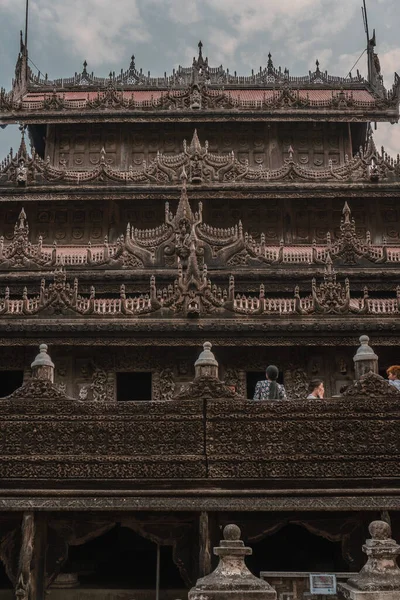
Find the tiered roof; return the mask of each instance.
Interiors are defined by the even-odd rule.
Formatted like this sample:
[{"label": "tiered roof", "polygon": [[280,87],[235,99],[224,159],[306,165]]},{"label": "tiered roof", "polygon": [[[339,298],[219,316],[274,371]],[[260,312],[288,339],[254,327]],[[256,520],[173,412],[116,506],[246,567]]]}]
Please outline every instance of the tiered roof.
[{"label": "tiered roof", "polygon": [[29,69],[27,51],[22,42],[12,91],[8,93],[2,90],[0,96],[0,123],[22,121],[27,123],[84,120],[91,120],[95,114],[105,114],[108,121],[121,115],[141,115],[142,119],[161,118],[163,113],[181,118],[190,113],[210,114],[210,118],[216,118],[225,112],[251,114],[256,118],[310,120],[388,121],[395,122],[399,119],[400,79],[396,73],[393,89],[385,90],[380,72],[379,62],[375,60],[373,77],[367,81],[359,73],[345,77],[331,76],[316,63],[316,69],[301,77],[292,76],[288,69],[276,68],[269,53],[267,65],[243,77],[221,66],[211,67],[203,55],[200,41],[198,56],[190,67],[181,67],[162,77],[152,77],[136,67],[134,55],[128,69],[110,73],[108,78],[98,77],[88,71],[85,60],[82,71],[69,78],[50,79]]}]

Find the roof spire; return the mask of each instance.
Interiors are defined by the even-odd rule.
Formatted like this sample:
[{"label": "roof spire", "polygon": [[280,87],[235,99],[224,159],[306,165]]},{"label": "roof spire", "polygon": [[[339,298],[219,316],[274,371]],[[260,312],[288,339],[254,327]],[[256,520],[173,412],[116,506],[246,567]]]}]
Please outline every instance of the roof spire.
[{"label": "roof spire", "polygon": [[24,42],[25,48],[27,51],[28,38],[28,34],[29,14],[29,0],[26,0],[25,22],[25,35]]},{"label": "roof spire", "polygon": [[198,58],[199,60],[203,58],[202,56],[202,52],[203,44],[201,40],[200,40],[198,44],[199,52],[199,56]]},{"label": "roof spire", "polygon": [[375,45],[375,33],[374,31],[373,41],[374,43],[371,49],[371,43],[369,35],[368,16],[366,2],[366,0],[363,0],[362,12],[364,24],[364,27],[367,39],[368,66],[368,80],[371,81],[371,58],[372,60],[371,50],[373,53],[373,48]]},{"label": "roof spire", "polygon": [[268,54],[268,60],[267,67],[268,73],[272,73],[274,68],[274,67],[272,59],[272,55],[270,51]]}]

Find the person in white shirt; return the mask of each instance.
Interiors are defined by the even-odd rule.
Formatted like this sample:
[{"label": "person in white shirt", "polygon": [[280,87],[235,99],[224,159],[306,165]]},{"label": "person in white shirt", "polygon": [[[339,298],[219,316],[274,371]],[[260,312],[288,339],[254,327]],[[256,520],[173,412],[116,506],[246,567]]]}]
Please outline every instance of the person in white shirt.
[{"label": "person in white shirt", "polygon": [[393,365],[388,368],[386,372],[388,376],[389,384],[393,386],[399,391],[400,391],[400,365]]}]

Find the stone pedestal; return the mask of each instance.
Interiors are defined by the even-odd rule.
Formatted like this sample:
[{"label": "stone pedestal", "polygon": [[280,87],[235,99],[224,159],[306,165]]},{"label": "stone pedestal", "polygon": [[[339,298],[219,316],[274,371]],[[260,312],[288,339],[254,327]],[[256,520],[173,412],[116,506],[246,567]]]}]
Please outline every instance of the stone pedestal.
[{"label": "stone pedestal", "polygon": [[366,591],[356,590],[347,584],[340,584],[338,587],[339,597],[345,600],[400,600],[400,591]]},{"label": "stone pedestal", "polygon": [[339,584],[338,589],[339,597],[349,600],[400,600],[400,569],[397,563],[397,557],[400,553],[400,546],[391,537],[391,529],[389,523],[382,521],[373,521],[369,527],[371,537],[362,548],[369,558],[359,574],[349,579],[346,584]]},{"label": "stone pedestal", "polygon": [[226,525],[223,534],[224,538],[220,543],[220,547],[214,548],[214,552],[220,559],[217,568],[209,575],[198,580],[196,584],[189,592],[189,600],[233,600],[276,600],[277,595],[275,590],[266,582],[254,576],[245,565],[245,556],[252,553],[251,548],[245,547],[243,541],[240,540],[241,533],[239,528],[235,525]]}]

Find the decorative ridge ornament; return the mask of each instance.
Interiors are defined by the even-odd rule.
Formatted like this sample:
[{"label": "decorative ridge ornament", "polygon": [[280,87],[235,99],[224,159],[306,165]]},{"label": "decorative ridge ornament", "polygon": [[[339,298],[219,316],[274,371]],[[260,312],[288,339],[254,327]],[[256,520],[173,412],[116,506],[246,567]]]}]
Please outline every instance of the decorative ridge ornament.
[{"label": "decorative ridge ornament", "polygon": [[190,383],[182,387],[175,397],[177,400],[189,400],[198,398],[225,399],[241,399],[241,397],[227,385],[218,379],[218,373],[219,365],[214,355],[211,351],[212,345],[209,341],[203,344],[203,349],[195,363],[195,379]]},{"label": "decorative ridge ornament", "polygon": [[370,398],[381,397],[395,397],[400,399],[400,392],[394,386],[390,385],[386,379],[377,374],[372,372],[368,372],[350,386],[346,390],[343,394],[343,397],[366,397]]},{"label": "decorative ridge ornament", "polygon": [[32,378],[25,383],[11,394],[0,400],[56,400],[73,401],[74,399],[69,397],[58,388],[54,383],[54,364],[47,352],[48,347],[45,343],[39,346],[40,351],[31,365],[32,371]]},{"label": "decorative ridge ornament", "polygon": [[[53,166],[49,158],[44,160],[35,153],[28,155],[23,137],[17,155],[12,152],[0,163],[0,186],[8,185],[31,186],[44,183],[53,185],[62,184],[81,185],[109,181],[122,183],[126,186],[159,185],[178,185],[184,170],[187,176],[187,184],[199,184],[213,186],[244,186],[254,184],[285,184],[286,182],[317,183],[330,181],[337,185],[341,184],[367,182],[376,184],[400,181],[400,156],[392,160],[382,147],[380,154],[370,142],[351,159],[346,158],[345,163],[334,167],[331,162],[327,167],[310,168],[297,161],[293,148],[288,159],[283,159],[281,165],[276,169],[253,167],[247,162],[241,164],[234,152],[228,153],[210,153],[207,142],[202,146],[195,129],[190,145],[183,141],[183,151],[172,156],[158,152],[155,158],[148,163],[144,162],[140,168],[124,170],[112,166],[108,163],[106,151],[102,150],[100,162],[91,168],[81,169]],[[351,220],[347,222],[344,214],[343,227],[343,235],[354,238]],[[358,248],[354,239],[355,253],[363,254],[363,250]]]},{"label": "decorative ridge ornament", "polygon": [[344,210],[352,231],[348,235],[348,229],[344,228],[342,219],[339,237],[333,243],[329,234],[325,243],[299,244],[295,246],[288,244],[267,244],[265,234],[261,232],[257,238],[244,231],[240,220],[234,227],[222,228],[213,227],[203,222],[203,207],[201,201],[195,214],[191,208],[188,195],[186,169],[183,165],[181,176],[182,186],[178,205],[175,215],[170,210],[170,204],[165,202],[165,222],[154,229],[138,229],[129,222],[123,235],[111,244],[107,236],[102,244],[89,242],[85,249],[80,245],[65,247],[56,243],[45,245],[40,235],[36,245],[30,241],[28,220],[23,208],[16,222],[13,237],[8,243],[0,236],[0,269],[53,269],[62,262],[78,269],[86,269],[88,265],[98,268],[149,268],[159,266],[176,267],[178,258],[185,268],[190,252],[190,242],[194,241],[200,266],[206,262],[210,268],[223,264],[229,267],[240,265],[251,265],[256,268],[262,268],[266,265],[326,265],[328,254],[335,263],[350,265],[359,264],[362,259],[376,265],[385,263],[395,265],[400,262],[400,245],[387,245],[386,241],[379,245],[373,245],[368,231],[364,240],[360,240],[353,232],[354,219],[350,224],[350,209],[346,201]]}]

